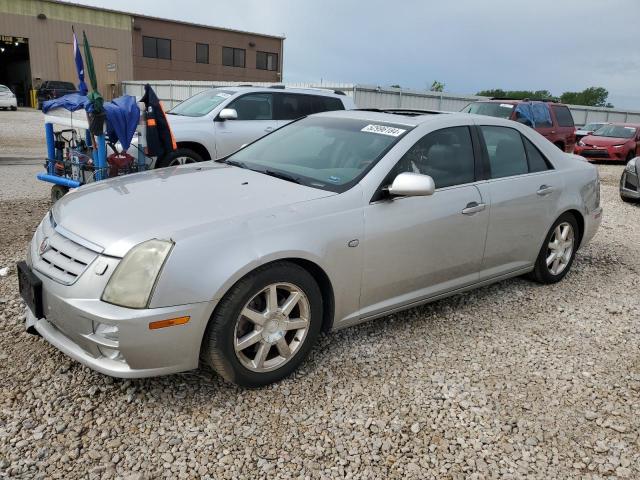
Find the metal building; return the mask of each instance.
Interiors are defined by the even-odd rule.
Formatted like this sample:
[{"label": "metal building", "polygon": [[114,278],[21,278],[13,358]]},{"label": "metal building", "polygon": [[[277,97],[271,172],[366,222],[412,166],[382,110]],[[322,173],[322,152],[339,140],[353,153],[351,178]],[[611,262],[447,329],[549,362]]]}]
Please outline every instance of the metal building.
[{"label": "metal building", "polygon": [[195,80],[282,82],[282,58],[284,37],[267,35],[182,22],[75,4],[57,0],[0,0],[0,83],[8,86],[15,92],[21,105],[29,104],[29,92],[47,80],[77,81],[72,52],[72,25],[82,42],[82,30],[86,31],[91,45],[100,90],[107,99],[118,94],[120,83],[125,80]]}]

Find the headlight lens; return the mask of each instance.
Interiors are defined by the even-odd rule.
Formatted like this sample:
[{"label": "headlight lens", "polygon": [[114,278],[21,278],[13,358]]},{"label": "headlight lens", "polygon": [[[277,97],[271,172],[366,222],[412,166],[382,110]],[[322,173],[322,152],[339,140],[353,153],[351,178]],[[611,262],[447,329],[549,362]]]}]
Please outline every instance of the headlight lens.
[{"label": "headlight lens", "polygon": [[585,146],[584,142],[582,142],[581,139],[578,143],[579,146],[583,147]]},{"label": "headlight lens", "polygon": [[636,172],[636,163],[637,157],[628,162],[626,165],[625,169],[629,172],[635,174]]},{"label": "headlight lens", "polygon": [[142,243],[132,248],[120,262],[108,282],[102,296],[103,301],[124,307],[135,308],[147,308],[150,299],[158,276],[173,246],[173,242],[154,239]]}]

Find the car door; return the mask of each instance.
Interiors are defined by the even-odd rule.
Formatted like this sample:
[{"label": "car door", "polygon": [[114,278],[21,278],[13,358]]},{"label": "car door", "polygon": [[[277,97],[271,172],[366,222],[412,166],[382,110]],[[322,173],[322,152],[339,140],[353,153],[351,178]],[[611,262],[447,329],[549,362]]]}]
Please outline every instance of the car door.
[{"label": "car door", "polygon": [[427,134],[408,151],[390,172],[383,184],[388,186],[400,172],[413,172],[431,175],[437,188],[432,196],[374,199],[365,209],[365,234],[361,304],[361,319],[469,285],[478,280],[489,216],[488,203],[475,185],[475,162],[470,127],[464,126],[441,129]]},{"label": "car door", "polygon": [[274,101],[272,93],[255,92],[242,95],[228,104],[226,108],[236,109],[237,119],[221,121],[218,117],[215,122],[216,157],[221,158],[234,152],[245,144],[250,143],[274,130],[277,126],[277,122],[274,118]]},{"label": "car door", "polygon": [[555,219],[557,202],[563,186],[563,181],[534,143],[516,129],[502,126],[478,125],[479,136],[483,145],[488,179],[477,184],[483,197],[489,200],[491,207],[491,213],[480,280],[484,280],[531,267],[536,258],[548,229]]}]

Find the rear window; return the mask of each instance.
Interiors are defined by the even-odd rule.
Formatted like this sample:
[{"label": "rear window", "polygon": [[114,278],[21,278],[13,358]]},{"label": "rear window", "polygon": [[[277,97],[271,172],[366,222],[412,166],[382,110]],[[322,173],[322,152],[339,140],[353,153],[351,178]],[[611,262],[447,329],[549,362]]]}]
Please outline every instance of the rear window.
[{"label": "rear window", "polygon": [[277,94],[276,111],[276,118],[279,120],[292,120],[309,115],[326,111],[345,110],[341,100],[331,97],[301,94],[284,94]]},{"label": "rear window", "polygon": [[75,86],[72,83],[68,82],[55,81],[52,81],[48,82],[47,88],[51,89],[70,90],[75,90]]},{"label": "rear window", "polygon": [[571,113],[567,106],[563,106],[557,105],[553,105],[552,107],[556,117],[559,126],[564,127],[574,127],[574,121]]},{"label": "rear window", "polygon": [[491,116],[508,119],[511,117],[514,107],[514,104],[494,102],[476,102],[470,104],[461,111],[467,113]]}]

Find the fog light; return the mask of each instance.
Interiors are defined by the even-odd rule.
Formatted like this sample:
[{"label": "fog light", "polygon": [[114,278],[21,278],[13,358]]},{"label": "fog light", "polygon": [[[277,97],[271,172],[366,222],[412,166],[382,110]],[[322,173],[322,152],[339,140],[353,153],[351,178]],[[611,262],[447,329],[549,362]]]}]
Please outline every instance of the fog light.
[{"label": "fog light", "polygon": [[118,326],[94,322],[94,333],[87,337],[96,344],[97,348],[101,355],[112,360],[124,361],[124,358],[119,350],[119,331]]}]

